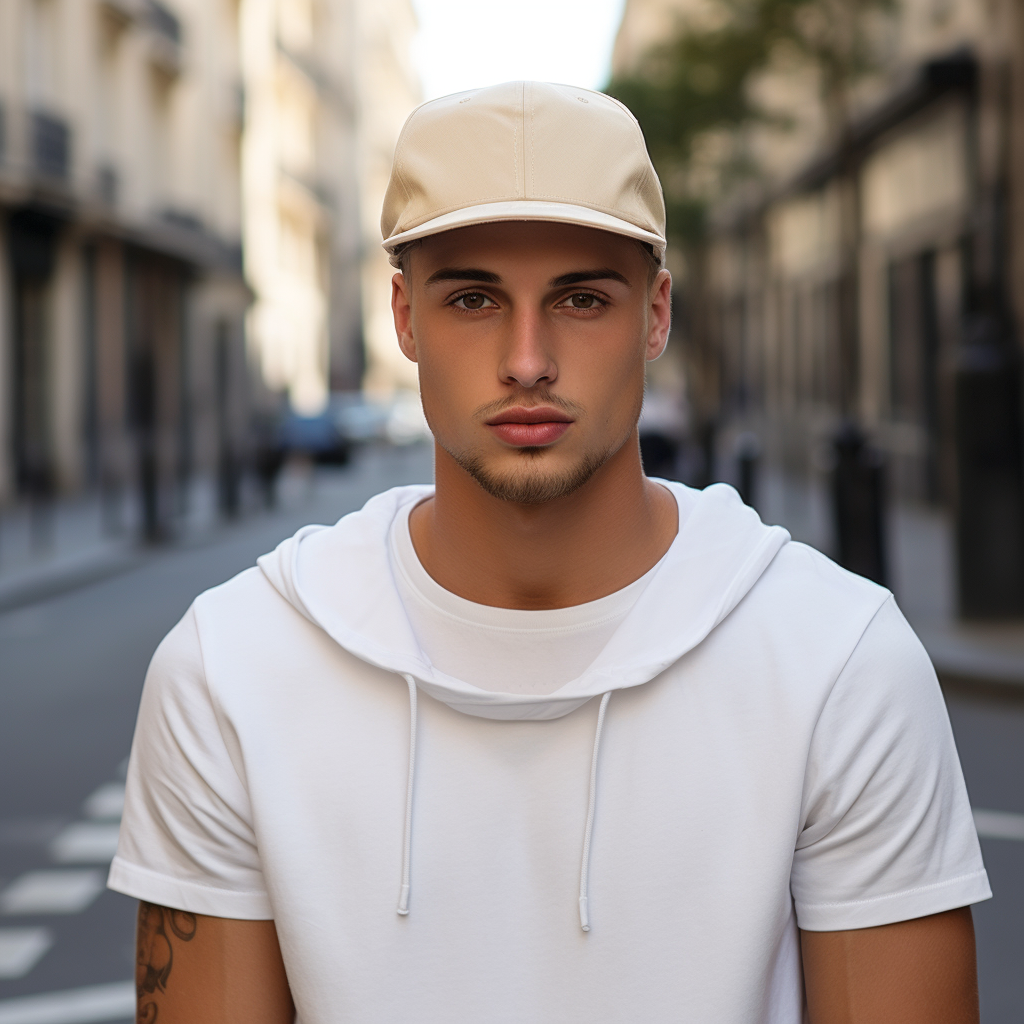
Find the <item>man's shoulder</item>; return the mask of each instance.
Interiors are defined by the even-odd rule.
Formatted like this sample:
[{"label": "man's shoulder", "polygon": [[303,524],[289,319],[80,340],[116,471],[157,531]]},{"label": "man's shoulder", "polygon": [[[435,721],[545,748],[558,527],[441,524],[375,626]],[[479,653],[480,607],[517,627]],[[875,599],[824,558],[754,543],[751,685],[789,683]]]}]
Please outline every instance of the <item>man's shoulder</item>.
[{"label": "man's shoulder", "polygon": [[258,566],[251,566],[226,581],[199,594],[182,617],[163,638],[154,655],[151,669],[172,666],[176,668],[186,666],[195,674],[202,674],[204,640],[209,636],[211,624],[217,632],[233,623],[250,628],[260,628],[260,624],[266,622],[266,615],[259,612],[286,610],[287,606],[276,593]]},{"label": "man's shoulder", "polygon": [[868,611],[876,610],[892,595],[886,588],[841,566],[825,554],[808,544],[790,540],[779,551],[760,582],[773,593],[775,599],[795,600],[801,603],[823,603],[830,608],[843,607],[852,611],[859,608]]},{"label": "man's shoulder", "polygon": [[202,592],[195,599],[193,605],[197,617],[220,616],[261,606],[267,609],[284,611],[288,606],[272,585],[259,565],[252,565],[221,583]]},{"label": "man's shoulder", "polygon": [[[882,609],[891,606],[902,621],[889,590],[841,567],[823,553],[806,544],[792,541],[783,546],[738,609],[736,625],[748,636],[753,633],[785,663],[794,666],[817,667],[822,682],[832,679],[871,632],[870,628]],[[902,643],[916,645],[916,637],[904,621]],[[814,671],[796,673],[806,681],[815,675]]]}]

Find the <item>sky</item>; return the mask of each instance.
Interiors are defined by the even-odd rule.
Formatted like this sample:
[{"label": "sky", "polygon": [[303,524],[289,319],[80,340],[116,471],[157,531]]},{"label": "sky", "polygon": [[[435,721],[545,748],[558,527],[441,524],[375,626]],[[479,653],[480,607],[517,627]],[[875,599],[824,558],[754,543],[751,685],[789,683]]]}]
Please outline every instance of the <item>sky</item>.
[{"label": "sky", "polygon": [[607,82],[612,47],[625,0],[412,0],[421,26],[414,53],[421,78],[425,100],[470,88],[518,79],[546,80],[600,89]]}]

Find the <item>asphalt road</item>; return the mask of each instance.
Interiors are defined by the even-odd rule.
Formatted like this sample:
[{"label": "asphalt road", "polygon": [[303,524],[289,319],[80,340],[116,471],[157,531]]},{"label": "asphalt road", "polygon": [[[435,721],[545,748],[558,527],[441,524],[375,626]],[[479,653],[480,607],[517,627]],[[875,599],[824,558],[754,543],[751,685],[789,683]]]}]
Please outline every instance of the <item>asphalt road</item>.
[{"label": "asphalt road", "polygon": [[[0,977],[0,1024],[76,1024],[80,1021],[128,1021],[134,1014],[123,1009],[133,971],[134,900],[100,888],[113,851],[108,847],[117,819],[116,792],[130,745],[142,681],[153,650],[198,593],[253,565],[256,559],[307,522],[332,522],[379,491],[398,484],[431,480],[430,452],[422,446],[368,454],[349,469],[316,475],[306,494],[292,494],[285,511],[254,516],[196,545],[167,549],[128,572],[39,603],[0,614],[0,975],[6,960],[8,978]],[[37,962],[19,977],[18,959],[38,956]],[[41,1003],[12,1003],[35,994],[47,994]],[[70,992],[68,999],[51,999],[48,994]]]},{"label": "asphalt road", "polygon": [[[348,471],[318,477],[310,493],[281,512],[254,517],[198,545],[168,550],[121,575],[0,616],[0,976],[0,1024],[71,1024],[89,1021],[130,1021],[134,900],[101,889],[116,827],[118,782],[129,747],[141,684],[152,651],[198,592],[235,574],[306,521],[331,521],[387,486],[429,479],[429,456],[421,448],[367,458]],[[1024,814],[1024,687],[1017,696],[960,686],[947,688],[947,698],[974,807]],[[984,1024],[1021,1024],[1024,1011],[1024,840],[985,838],[982,844],[996,897],[976,910]]]},{"label": "asphalt road", "polygon": [[[973,808],[1024,815],[1024,688],[980,687],[965,683],[945,686],[946,699]],[[1024,835],[1018,827],[1024,817],[1017,818],[1016,838],[992,838],[982,830],[981,844],[994,898],[974,907],[983,1024],[1020,1024],[1024,1019]]]}]

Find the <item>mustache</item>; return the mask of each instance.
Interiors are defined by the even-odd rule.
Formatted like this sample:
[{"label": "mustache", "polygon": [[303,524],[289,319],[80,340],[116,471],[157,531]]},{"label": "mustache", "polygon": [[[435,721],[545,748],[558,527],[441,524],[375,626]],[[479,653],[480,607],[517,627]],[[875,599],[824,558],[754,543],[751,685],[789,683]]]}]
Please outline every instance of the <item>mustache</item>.
[{"label": "mustache", "polygon": [[475,419],[487,419],[497,415],[508,409],[517,407],[532,408],[544,405],[553,407],[578,420],[585,412],[584,408],[577,403],[553,394],[549,390],[533,388],[529,390],[524,389],[478,408],[474,414]]}]

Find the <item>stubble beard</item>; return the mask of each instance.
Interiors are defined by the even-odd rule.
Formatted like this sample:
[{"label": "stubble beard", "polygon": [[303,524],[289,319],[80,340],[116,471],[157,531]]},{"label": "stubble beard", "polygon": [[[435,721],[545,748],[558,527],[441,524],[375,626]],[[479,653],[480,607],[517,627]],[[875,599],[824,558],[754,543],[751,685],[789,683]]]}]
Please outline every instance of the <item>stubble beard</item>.
[{"label": "stubble beard", "polygon": [[446,452],[490,495],[498,500],[525,505],[539,505],[568,496],[583,487],[615,452],[586,452],[575,464],[555,472],[546,472],[538,465],[548,453],[547,448],[521,448],[516,451],[518,466],[502,473],[491,470],[486,464],[481,453],[476,450],[458,451],[441,444]]}]

